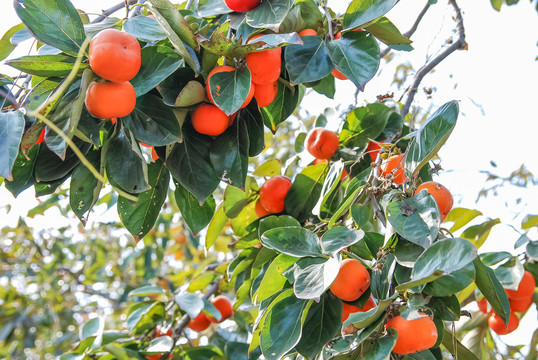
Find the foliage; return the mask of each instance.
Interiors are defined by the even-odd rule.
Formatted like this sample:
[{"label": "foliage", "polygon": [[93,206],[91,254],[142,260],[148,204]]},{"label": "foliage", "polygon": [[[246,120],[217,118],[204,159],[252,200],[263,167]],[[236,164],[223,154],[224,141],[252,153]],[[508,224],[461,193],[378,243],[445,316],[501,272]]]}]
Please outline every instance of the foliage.
[{"label": "foliage", "polygon": [[[420,183],[431,180],[433,170],[430,164],[457,124],[459,109],[457,101],[446,102],[415,129],[398,103],[389,98],[343,111],[339,125],[339,148],[329,161],[305,165],[305,128],[327,126],[324,114],[294,128],[305,93],[310,90],[329,97],[334,96],[335,69],[361,89],[373,79],[382,63],[378,40],[396,51],[411,51],[410,41],[384,16],[397,2],[351,0],[345,14],[337,15],[323,3],[312,0],[267,0],[245,14],[231,13],[221,0],[203,0],[175,5],[167,0],[151,0],[130,10],[134,16],[91,23],[69,1],[19,0],[13,2],[22,23],[4,35],[0,55],[6,59],[14,47],[4,41],[16,35],[36,38],[40,52],[5,62],[24,73],[27,83],[1,75],[4,102],[0,116],[0,175],[14,197],[31,187],[44,202],[28,214],[42,214],[53,205],[67,218],[73,212],[81,221],[79,227],[36,232],[21,220],[16,228],[3,228],[1,258],[5,282],[0,283],[0,318],[5,325],[0,331],[1,357],[49,354],[66,359],[136,359],[153,358],[202,359],[281,359],[287,357],[313,359],[388,358],[398,340],[397,333],[384,327],[388,319],[400,314],[408,320],[425,315],[434,320],[438,335],[436,345],[410,357],[440,359],[456,352],[461,359],[476,359],[495,352],[484,317],[476,317],[454,333],[451,325],[467,314],[460,307],[483,295],[501,320],[510,318],[510,302],[504,289],[517,289],[525,268],[538,278],[536,243],[529,238],[527,230],[537,225],[536,216],[526,218],[516,248],[525,245],[526,254],[478,253],[499,218],[470,225],[481,213],[468,209],[453,209],[443,224],[437,203],[427,192],[414,193]],[[96,31],[113,26],[133,35],[141,45],[141,68],[131,81],[138,97],[132,114],[116,119],[102,119],[92,116],[82,101],[91,82],[97,78],[87,61],[87,46]],[[260,108],[254,99],[242,108],[252,85],[252,74],[245,62],[246,54],[282,48],[282,64],[277,95],[270,105]],[[364,295],[345,304],[362,308],[372,296],[376,307],[341,320],[344,303],[329,290],[344,259],[356,259],[366,266],[372,282]],[[206,86],[226,116],[235,116],[222,134],[211,136],[198,133],[192,125],[191,112],[206,101]],[[287,174],[292,182],[281,213],[259,216],[255,210],[264,177]],[[234,298],[234,318],[201,333],[190,330],[189,321],[202,313],[219,320],[221,315],[210,299],[218,292]],[[381,175],[383,160],[403,153],[404,184],[395,184],[394,174]],[[98,209],[116,210],[123,225],[87,223]],[[237,70],[214,75],[228,86],[207,85],[207,73],[224,62]],[[452,337],[479,332],[470,347]],[[368,148],[372,142],[382,143],[382,151],[371,159]],[[316,29],[318,36],[297,36],[304,28]],[[21,86],[24,91],[15,95],[6,84]],[[264,32],[256,42],[247,43],[247,39]],[[36,141],[45,130],[44,143]],[[173,328],[172,336],[160,330]]]}]

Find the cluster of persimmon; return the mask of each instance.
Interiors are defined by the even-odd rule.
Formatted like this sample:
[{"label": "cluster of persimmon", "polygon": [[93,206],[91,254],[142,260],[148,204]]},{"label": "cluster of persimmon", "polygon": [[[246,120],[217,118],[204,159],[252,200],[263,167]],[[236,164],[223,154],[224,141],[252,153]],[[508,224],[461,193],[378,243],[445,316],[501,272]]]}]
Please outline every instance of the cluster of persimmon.
[{"label": "cluster of persimmon", "polygon": [[506,335],[516,330],[519,325],[519,318],[516,313],[523,313],[527,311],[532,304],[532,297],[535,291],[536,282],[531,272],[525,271],[521,281],[518,286],[517,290],[505,289],[510,305],[510,314],[507,325],[493,309],[488,309],[488,303],[485,297],[477,302],[480,311],[488,315],[488,325],[491,330],[500,335]]},{"label": "cluster of persimmon", "polygon": [[[241,108],[246,107],[254,97],[259,107],[265,107],[272,103],[276,97],[278,92],[278,81],[281,71],[281,48],[277,48],[248,53],[246,56],[246,63],[251,75],[251,81],[247,96]],[[214,74],[224,72],[233,72],[237,70],[234,67],[225,65],[219,65],[212,69],[208,75],[206,81],[206,90],[209,103],[204,102],[195,109],[191,116],[193,126],[196,131],[203,134],[214,136],[222,134],[228,127],[232,125],[237,113],[237,112],[229,116],[217,106],[214,96],[221,96],[219,91],[228,84],[220,83],[213,77]],[[249,40],[251,41],[263,35],[256,35]],[[212,93],[211,88],[217,89]]]},{"label": "cluster of persimmon", "polygon": [[89,63],[92,71],[104,80],[91,83],[86,91],[85,104],[87,109],[94,116],[105,119],[109,119],[127,116],[134,110],[136,103],[136,96],[135,89],[129,81],[136,76],[141,66],[141,51],[139,42],[130,34],[114,29],[105,29],[92,38],[89,48]]},{"label": "cluster of persimmon", "polygon": [[226,296],[220,295],[214,298],[210,303],[221,313],[221,319],[217,321],[214,317],[206,315],[204,312],[200,312],[199,315],[192,319],[190,321],[187,327],[197,332],[201,332],[205,330],[213,323],[220,323],[229,318],[233,315],[233,307],[231,302]]}]

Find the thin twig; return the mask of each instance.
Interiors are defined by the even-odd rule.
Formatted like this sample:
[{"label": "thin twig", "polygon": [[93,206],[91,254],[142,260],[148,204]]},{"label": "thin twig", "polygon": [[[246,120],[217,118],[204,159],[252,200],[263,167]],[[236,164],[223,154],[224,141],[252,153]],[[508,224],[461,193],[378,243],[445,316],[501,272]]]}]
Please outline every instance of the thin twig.
[{"label": "thin twig", "polygon": [[370,192],[369,196],[369,200],[372,204],[372,205],[374,212],[374,218],[378,219],[383,225],[385,228],[386,226],[386,219],[384,214],[380,207],[378,202],[376,198]]},{"label": "thin twig", "polygon": [[134,5],[139,0],[127,0],[125,1],[120,3],[114,6],[103,11],[102,14],[92,21],[91,20],[90,24],[93,24],[101,22],[111,15],[112,14],[120,10],[126,6],[127,5]]},{"label": "thin twig", "polygon": [[[404,37],[409,38],[415,33],[420,23],[429,9],[431,4],[427,0],[426,4],[422,10],[417,17],[414,23],[410,29],[406,32],[402,34]],[[380,57],[382,58],[386,56],[391,50],[391,48],[387,47],[380,53]]]},{"label": "thin twig", "polygon": [[188,0],[186,4],[185,9],[188,10],[190,9],[194,1],[195,0]]},{"label": "thin twig", "polygon": [[135,8],[131,15],[131,18],[138,16],[139,16],[142,9],[143,5],[144,4],[146,0],[138,0],[137,6]]},{"label": "thin twig", "polygon": [[[25,78],[25,80],[19,89],[15,94],[15,97],[18,99],[23,90],[29,89],[28,88],[28,87],[32,79],[32,75],[27,75]],[[20,77],[21,79],[23,78],[21,77]]]},{"label": "thin twig", "polygon": [[10,93],[5,92],[4,90],[0,89],[0,97],[2,97],[6,100],[10,101],[15,109],[17,109],[21,106],[20,105],[15,97]]},{"label": "thin twig", "polygon": [[402,107],[401,114],[402,118],[405,118],[408,113],[419,86],[425,75],[429,73],[432,70],[441,62],[451,54],[457,50],[462,48],[466,45],[463,21],[460,9],[455,0],[448,0],[449,4],[453,7],[456,14],[456,33],[458,37],[456,41],[437,56],[425,64],[422,68],[418,70],[411,86],[407,89],[406,94],[407,96]]},{"label": "thin twig", "polygon": [[326,0],[322,3],[323,7],[323,8],[327,18],[328,28],[328,29],[330,40],[334,40],[333,28],[332,19],[328,8],[327,5],[328,0]]}]

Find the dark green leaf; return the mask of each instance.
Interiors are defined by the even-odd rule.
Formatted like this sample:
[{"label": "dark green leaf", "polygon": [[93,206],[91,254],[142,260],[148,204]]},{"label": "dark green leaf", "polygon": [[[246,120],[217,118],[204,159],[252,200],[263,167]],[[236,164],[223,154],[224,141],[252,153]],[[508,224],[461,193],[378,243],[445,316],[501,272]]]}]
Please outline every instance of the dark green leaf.
[{"label": "dark green leaf", "polygon": [[[35,55],[33,56],[24,56],[19,58],[6,61],[5,64],[11,66],[16,69],[32,75],[43,77],[65,77],[72,71],[76,58],[64,55]],[[79,68],[79,75],[85,69],[89,68],[89,64],[81,64]]]},{"label": "dark green leaf", "polygon": [[429,295],[438,296],[448,296],[460,292],[469,286],[475,279],[476,275],[474,265],[471,263],[462,269],[447,275],[444,275],[426,285],[423,292]]},{"label": "dark green leaf", "polygon": [[314,233],[302,227],[281,227],[265,231],[261,237],[262,244],[267,247],[288,255],[297,257],[314,256],[322,256],[322,251],[320,242],[318,236]]},{"label": "dark green leaf", "polygon": [[170,47],[162,45],[156,45],[152,46],[147,46],[141,49],[141,68],[135,77],[130,81],[135,89],[137,97],[145,94],[155,87],[177,70],[182,63],[181,57],[172,49]]},{"label": "dark green leaf", "polygon": [[348,7],[344,16],[344,24],[343,22],[344,29],[354,29],[384,15],[391,10],[393,6],[397,3],[397,0],[379,0],[375,1],[353,0]]},{"label": "dark green leaf", "polygon": [[124,31],[132,35],[136,38],[142,41],[147,42],[152,42],[161,40],[166,39],[167,35],[166,34],[159,24],[157,20],[147,16],[135,16],[137,17],[130,18],[126,21],[123,24]]},{"label": "dark green leaf", "polygon": [[12,174],[13,182],[6,179],[4,179],[5,187],[16,197],[23,191],[31,186],[35,183],[34,171],[34,167],[39,148],[40,147],[33,147],[27,152],[28,160],[21,151],[16,158],[12,170]]},{"label": "dark green leaf", "polygon": [[251,87],[251,75],[247,66],[243,68],[232,71],[215,73],[209,79],[207,86],[209,86],[213,102],[223,111],[228,115],[231,115],[239,110],[244,103]]},{"label": "dark green leaf", "polygon": [[311,213],[320,196],[324,181],[328,171],[328,167],[325,163],[316,165],[308,166],[299,173],[294,180],[292,185],[287,194],[285,200],[285,208],[287,213],[300,221],[304,221]]},{"label": "dark green leaf", "polygon": [[392,286],[392,281],[396,265],[396,259],[394,255],[390,254],[385,257],[377,261],[373,271],[371,275],[371,283],[370,288],[373,296],[378,299],[386,299],[390,297],[390,293]]},{"label": "dark green leaf", "polygon": [[351,313],[349,317],[343,324],[344,327],[352,323],[356,328],[362,329],[376,322],[380,318],[386,315],[386,310],[393,302],[398,296],[398,293],[396,293],[389,298],[384,300],[380,300],[376,307],[365,312],[359,312]]},{"label": "dark green leaf", "polygon": [[137,99],[137,103],[135,108],[131,114],[122,119],[123,124],[131,131],[136,139],[148,145],[157,146],[164,146],[178,141],[181,137],[181,130],[180,125],[172,109],[165,105],[159,97],[151,94],[147,94]]},{"label": "dark green leaf", "polygon": [[240,110],[235,121],[244,123],[248,134],[249,145],[248,148],[248,156],[253,157],[259,155],[263,150],[265,146],[264,133],[264,127],[263,118],[259,109],[255,101],[251,101],[248,106]]},{"label": "dark green leaf", "polygon": [[340,142],[344,145],[351,147],[357,146],[361,147],[366,145],[370,139],[375,139],[380,135],[387,124],[389,118],[393,111],[385,105],[380,103],[374,103],[366,106],[357,108],[348,114],[342,130],[340,133]]},{"label": "dark green leaf", "polygon": [[128,296],[140,296],[142,297],[152,295],[160,295],[165,293],[165,291],[162,287],[153,285],[146,285],[130,291]]},{"label": "dark green leaf", "polygon": [[451,295],[446,297],[432,297],[428,303],[428,307],[434,311],[435,316],[445,321],[459,321],[460,317],[461,310],[459,301],[455,295]]},{"label": "dark green leaf", "polygon": [[387,219],[397,233],[406,239],[416,244],[427,247],[434,242],[438,235],[440,223],[440,214],[435,200],[426,192],[420,192],[413,197],[402,200],[389,203],[386,209],[387,213]]},{"label": "dark green leaf", "polygon": [[[102,185],[88,169],[88,168],[81,163],[74,170],[71,177],[69,200],[71,208],[73,211],[82,222],[84,224],[87,219],[86,213],[90,210],[98,199]],[[87,160],[98,170],[100,167],[100,163],[101,151],[93,150],[86,155]]]},{"label": "dark green leaf", "polygon": [[[109,180],[121,188],[130,193],[141,193],[149,189],[147,165],[134,138],[129,130],[122,128],[117,135],[106,143],[106,169]],[[130,214],[124,213],[125,217]],[[143,202],[139,202],[141,206]]]},{"label": "dark green leaf", "polygon": [[369,343],[363,348],[361,356],[361,360],[383,360],[389,358],[392,351],[396,343],[398,337],[397,332],[390,328],[385,335],[375,341]]},{"label": "dark green leaf", "polygon": [[39,41],[57,48],[71,55],[77,55],[78,52],[85,38],[84,28],[78,12],[69,0],[59,0],[55,1],[43,0],[15,0],[14,4],[17,14],[22,21],[31,32]]},{"label": "dark green leaf", "polygon": [[286,68],[290,77],[291,84],[297,84],[319,80],[330,74],[333,68],[326,45],[319,37],[315,36],[302,37],[304,45],[291,45],[286,47],[284,53]]},{"label": "dark green leaf", "polygon": [[240,188],[244,188],[248,171],[249,140],[248,136],[248,132],[246,124],[243,120],[237,119],[232,125],[222,134],[217,137],[211,146],[210,155],[210,159],[217,175],[228,180],[233,185]]},{"label": "dark green leaf", "polygon": [[406,37],[402,35],[395,25],[386,17],[381,17],[381,18],[369,26],[365,27],[366,30],[372,34],[378,39],[387,45],[407,45],[410,50],[414,49],[409,45],[413,42]]},{"label": "dark green leaf", "polygon": [[408,153],[407,152],[405,167],[408,172],[414,176],[427,162],[435,156],[440,148],[446,141],[456,125],[459,109],[458,102],[452,101],[443,105],[435,112],[419,130],[407,149]]},{"label": "dark green leaf", "polygon": [[18,154],[19,152],[19,143],[20,145],[25,125],[25,120],[22,112],[18,110],[17,111],[1,112],[0,113],[0,177],[4,177],[8,180],[12,181],[12,170]]},{"label": "dark green leaf", "polygon": [[271,1],[264,1],[254,9],[248,12],[246,18],[247,24],[255,28],[267,28],[277,30],[282,22],[285,18],[292,6],[293,0],[273,0]]},{"label": "dark green leaf", "polygon": [[299,98],[299,89],[297,86],[291,88],[281,82],[278,82],[278,92],[276,97],[272,103],[260,109],[265,126],[274,134],[276,132],[278,125],[286,120],[294,111],[298,104]]},{"label": "dark green leaf", "polygon": [[215,212],[216,204],[214,199],[212,196],[208,197],[201,206],[195,196],[182,186],[176,182],[175,198],[177,204],[183,218],[189,227],[194,236],[195,236],[209,224]]},{"label": "dark green leaf", "polygon": [[[62,179],[68,175],[80,161],[73,151],[69,147],[66,152],[65,160],[63,161],[43,144],[39,147],[39,153],[36,160],[34,168],[35,168],[35,177],[38,182],[51,182],[57,180]],[[87,153],[91,147],[91,144],[79,140],[75,138],[74,141],[75,145],[80,149],[83,154]]]},{"label": "dark green leaf", "polygon": [[[176,46],[178,46],[177,40],[184,41],[191,49],[197,49],[197,44],[194,33],[189,24],[173,4],[167,0],[149,0],[149,8],[163,28],[172,43]],[[189,63],[192,59],[185,58],[186,62]],[[181,51],[179,55],[185,56]]]},{"label": "dark green leaf", "polygon": [[445,329],[443,333],[443,340],[442,345],[452,354],[458,354],[458,358],[462,360],[479,360],[479,358],[463,345],[457,338],[453,337],[453,334],[449,331]]},{"label": "dark green leaf", "polygon": [[322,349],[328,341],[332,340],[340,328],[342,312],[342,301],[328,291],[321,298],[319,302],[314,302],[308,311],[308,314],[304,323],[300,341],[294,348],[307,359],[313,359]]},{"label": "dark green leaf", "polygon": [[358,32],[354,31],[343,34],[341,38],[329,41],[327,47],[330,58],[337,69],[355,84],[358,88],[362,88],[376,73],[380,62],[379,47],[375,38],[364,31]]},{"label": "dark green leaf", "polygon": [[158,160],[154,163],[149,164],[148,169],[148,179],[149,189],[139,194],[136,204],[133,205],[130,201],[120,196],[117,205],[120,218],[123,224],[135,238],[136,241],[145,236],[154,225],[158,217],[167,195],[169,186],[170,175],[162,161]]},{"label": "dark green leaf", "polygon": [[195,195],[199,202],[204,202],[213,192],[217,187],[220,179],[216,176],[215,171],[210,161],[210,154],[209,149],[212,142],[210,137],[197,133],[188,123],[183,128],[184,139],[182,143],[176,143],[166,159],[166,165],[176,180],[191,193]]},{"label": "dark green leaf", "polygon": [[315,91],[323,95],[324,95],[330,99],[334,99],[335,94],[336,90],[335,85],[335,80],[334,76],[330,75],[329,75],[320,80],[317,84],[312,87]]}]

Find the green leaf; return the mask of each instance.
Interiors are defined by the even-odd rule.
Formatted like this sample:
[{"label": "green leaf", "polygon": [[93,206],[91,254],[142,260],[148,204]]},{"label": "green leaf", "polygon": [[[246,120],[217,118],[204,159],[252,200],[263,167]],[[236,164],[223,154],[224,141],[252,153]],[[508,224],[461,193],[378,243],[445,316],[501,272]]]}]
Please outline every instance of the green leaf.
[{"label": "green leaf", "polygon": [[378,21],[364,28],[378,39],[387,45],[408,45],[408,49],[411,50],[413,49],[409,44],[413,43],[410,39],[402,35],[395,25],[386,17],[381,17]]},{"label": "green leaf", "polygon": [[458,339],[454,337],[452,333],[446,329],[444,329],[442,339],[442,343],[445,348],[452,354],[458,354],[458,358],[462,360],[480,360],[477,356],[462,344]]},{"label": "green leaf", "polygon": [[12,168],[12,176],[13,180],[11,181],[4,179],[4,186],[16,197],[23,191],[31,186],[35,184],[34,167],[38,152],[39,146],[31,148],[27,153],[28,159],[25,156],[22,151],[19,152]]},{"label": "green leaf", "polygon": [[272,0],[270,1],[262,1],[261,4],[254,9],[248,12],[246,17],[246,21],[249,26],[256,28],[265,28],[277,30],[284,19],[292,7],[293,1],[291,0]]},{"label": "green leaf", "polygon": [[226,215],[221,204],[218,208],[210,222],[207,231],[205,244],[207,249],[214,245],[216,240],[219,236],[222,230],[227,223],[229,219]]},{"label": "green leaf", "polygon": [[[76,58],[70,56],[59,54],[61,55],[40,55],[26,56],[6,61],[5,64],[31,75],[34,75],[42,77],[65,77],[72,71]],[[78,73],[82,73],[84,70],[89,68],[89,64],[81,64]]]},{"label": "green leaf", "polygon": [[0,113],[0,177],[3,177],[10,181],[12,180],[12,170],[18,154],[19,152],[19,143],[20,145],[25,125],[25,120],[22,112],[18,110],[15,111],[1,112]]},{"label": "green leaf", "polygon": [[[148,182],[148,172],[147,165],[140,151],[140,149],[129,130],[125,128],[121,128],[117,136],[111,139],[105,144],[106,148],[106,168],[108,177],[110,181],[126,191],[130,193],[141,193],[151,188]],[[129,216],[133,209],[129,207],[123,215]]]},{"label": "green leaf", "polygon": [[334,192],[338,187],[340,180],[344,170],[344,165],[343,161],[336,161],[331,165],[327,175],[324,181],[320,197],[317,203],[312,211],[313,214],[318,216],[322,219],[326,219],[330,214],[330,202],[333,197]]},{"label": "green leaf", "polygon": [[440,223],[440,214],[435,199],[426,192],[419,192],[416,196],[399,201],[395,201],[388,204],[386,209],[387,215],[387,219],[397,233],[406,239],[416,244],[427,247],[434,242],[438,235]]},{"label": "green leaf", "polygon": [[227,217],[234,218],[238,216],[243,210],[251,201],[249,197],[247,192],[230,185],[225,188],[223,203],[223,209]]},{"label": "green leaf", "polygon": [[311,213],[319,198],[320,197],[324,181],[328,171],[328,167],[325,163],[316,165],[308,166],[299,173],[294,180],[291,187],[288,192],[285,199],[285,209],[287,213],[300,221],[304,221]]},{"label": "green leaf", "polygon": [[393,329],[388,329],[385,335],[375,341],[370,342],[365,344],[367,345],[363,347],[361,359],[364,360],[379,360],[388,359],[396,343],[398,337],[397,332]]},{"label": "green leaf", "polygon": [[248,135],[249,144],[248,145],[248,156],[253,157],[259,155],[265,147],[264,128],[263,117],[255,101],[251,101],[247,107],[240,109],[236,117],[235,122],[240,122],[244,123],[244,127]]},{"label": "green leaf", "polygon": [[454,238],[438,241],[430,246],[417,260],[412,272],[412,280],[416,281],[420,279],[426,278],[431,275],[437,270],[447,273],[451,273],[462,269],[473,261],[477,256],[477,251],[473,244],[464,239]]},{"label": "green leaf", "polygon": [[498,219],[489,220],[481,224],[475,225],[468,228],[461,234],[461,237],[470,241],[475,245],[478,250],[483,244],[484,244],[488,237],[493,227],[494,226],[501,223],[500,219],[496,218]]},{"label": "green leaf", "polygon": [[171,108],[165,105],[159,97],[151,94],[147,94],[137,98],[137,102],[135,108],[131,114],[126,117],[122,118],[122,122],[133,134],[137,140],[148,145],[157,146],[163,146],[174,143],[180,140],[181,136],[181,129],[178,121]]},{"label": "green leaf", "polygon": [[344,20],[343,25],[344,29],[354,29],[384,15],[392,9],[397,2],[397,0],[353,0],[348,7],[344,16]]},{"label": "green leaf", "polygon": [[320,80],[316,85],[312,87],[315,91],[323,95],[324,95],[330,99],[334,99],[335,94],[336,90],[335,85],[335,80],[334,76],[330,75],[329,75]]},{"label": "green leaf", "polygon": [[319,302],[315,302],[311,305],[302,330],[301,339],[295,347],[296,350],[307,359],[313,359],[334,336],[340,328],[342,312],[342,301],[328,291],[321,298]]},{"label": "green leaf", "polygon": [[455,222],[449,230],[450,232],[454,232],[458,230],[467,224],[475,218],[483,213],[477,210],[462,208],[453,208],[449,213],[445,219],[444,223],[451,222]]},{"label": "green leaf", "polygon": [[222,134],[217,137],[211,146],[210,155],[210,159],[217,175],[229,181],[232,185],[244,189],[248,170],[249,141],[246,123],[241,119],[236,119],[232,125]]},{"label": "green leaf", "polygon": [[302,37],[304,45],[291,45],[286,47],[284,54],[286,68],[290,77],[291,84],[297,84],[319,80],[330,74],[333,68],[326,45],[319,37],[315,36]]},{"label": "green leaf", "polygon": [[366,32],[361,31],[359,32],[354,31],[345,33],[338,39],[332,40],[327,43],[327,47],[330,58],[334,64],[335,68],[347,77],[359,88],[364,87],[367,82],[373,78],[377,71],[380,62],[379,47],[375,38]]},{"label": "green leaf", "polygon": [[501,9],[502,3],[503,5],[503,0],[490,0],[492,6],[496,11],[500,11]]},{"label": "green leaf", "polygon": [[151,42],[158,41],[166,39],[167,35],[160,26],[158,21],[150,17],[146,16],[137,16],[127,19],[123,24],[123,30],[128,33],[132,35],[139,40],[146,42]]},{"label": "green leaf", "polygon": [[[98,199],[102,185],[88,169],[88,168],[81,163],[74,170],[71,177],[69,199],[70,207],[84,225],[88,216],[86,215]],[[101,151],[91,150],[86,156],[87,159],[96,169],[100,169]]]},{"label": "green leaf", "polygon": [[447,275],[442,276],[429,283],[424,287],[423,292],[429,295],[436,296],[447,296],[458,293],[466,288],[475,281],[476,275],[474,265],[470,263],[462,269]]},{"label": "green leaf", "polygon": [[139,296],[141,297],[153,295],[158,295],[165,294],[166,292],[162,287],[153,285],[146,285],[130,291],[128,296]]},{"label": "green leaf", "polygon": [[163,45],[154,45],[142,48],[141,53],[141,68],[135,77],[130,81],[135,89],[137,97],[145,94],[154,88],[178,69],[182,63],[182,59],[174,50],[167,46]]},{"label": "green leaf", "polygon": [[533,261],[538,261],[538,241],[531,241],[527,244],[526,249],[526,255]]},{"label": "green leaf", "polygon": [[281,227],[265,231],[261,237],[261,241],[263,245],[271,249],[276,250],[287,255],[298,257],[313,256],[323,256],[321,245],[317,235],[314,233],[302,227]]},{"label": "green leaf", "polygon": [[362,329],[376,322],[381,317],[386,315],[386,310],[393,302],[398,296],[398,293],[396,293],[389,298],[384,300],[380,300],[376,307],[365,312],[361,312],[351,313],[349,317],[342,325],[344,327],[352,323],[356,328]]},{"label": "green leaf", "polygon": [[300,260],[296,263],[294,273],[295,278],[294,287],[294,293],[297,298],[302,299],[308,299],[319,300],[322,295],[331,285],[336,278],[340,269],[340,265],[341,261],[340,257],[330,257],[329,259],[319,258],[312,258],[308,257]]},{"label": "green leaf", "polygon": [[[175,50],[193,70],[197,73],[201,72],[200,65],[192,50],[197,50],[198,46],[193,32],[188,23],[174,5],[169,0],[151,0],[145,4],[155,17],[163,29]],[[187,44],[191,49],[186,48]]]},{"label": "green leaf", "polygon": [[216,204],[213,196],[208,197],[201,206],[195,196],[182,186],[179,183],[175,182],[176,189],[174,193],[176,202],[181,213],[183,219],[195,237],[196,235],[209,224],[215,212]]},{"label": "green leaf", "polygon": [[184,187],[190,192],[195,195],[199,202],[204,202],[213,192],[217,187],[219,183],[219,179],[216,174],[210,160],[210,147],[212,142],[211,137],[197,133],[188,123],[183,128],[184,139],[182,143],[176,143],[166,158],[166,164],[174,178]]},{"label": "green leaf", "polygon": [[58,0],[52,2],[48,0],[14,0],[14,6],[18,16],[30,31],[35,38],[44,43],[59,49],[70,55],[76,55],[86,37],[84,31],[83,24],[77,11],[69,0]]},{"label": "green leaf", "polygon": [[405,164],[406,172],[415,176],[424,165],[435,156],[441,147],[446,141],[456,125],[459,109],[458,101],[451,101],[441,106],[426,122],[418,131],[415,137],[410,144],[407,150],[406,162]]},{"label": "green leaf", "polygon": [[272,103],[260,109],[265,126],[274,134],[277,129],[279,124],[283,122],[293,113],[297,106],[299,101],[299,87],[291,87],[291,88],[279,81],[278,84],[278,91],[276,96]]},{"label": "green leaf", "polygon": [[376,270],[372,271],[370,288],[373,296],[378,299],[385,299],[389,297],[392,285],[393,277],[396,266],[396,257],[392,254],[388,254],[387,256],[382,258],[376,262],[375,269],[381,268],[380,270]]},{"label": "green leaf", "polygon": [[159,321],[160,323],[164,317],[165,313],[165,308],[163,302],[152,301],[142,305],[135,310],[131,312],[127,319],[126,326],[129,331],[136,335],[142,334],[146,331],[155,327]]},{"label": "green leaf", "polygon": [[88,338],[92,337],[96,337],[102,334],[103,333],[104,325],[99,317],[91,319],[84,323],[80,331],[80,335],[79,336],[81,341]]},{"label": "green leaf", "polygon": [[283,254],[279,254],[271,263],[267,269],[259,287],[252,299],[253,303],[259,303],[269,298],[282,289],[285,286],[287,279],[281,274],[287,270],[297,262],[298,258]]},{"label": "green leaf", "polygon": [[21,23],[17,25],[12,26],[9,30],[7,30],[0,40],[0,61],[1,61],[8,57],[15,48],[16,48],[17,44],[12,44],[10,41],[14,34],[21,30],[25,28],[25,25]]},{"label": "green leaf", "polygon": [[207,85],[209,87],[213,101],[218,107],[228,115],[231,115],[239,110],[244,103],[251,87],[251,75],[248,66],[234,71],[214,73],[210,78]]},{"label": "green leaf", "polygon": [[161,336],[156,338],[152,339],[146,351],[146,353],[164,353],[172,351],[175,342],[174,342],[170,336]]},{"label": "green leaf", "polygon": [[351,230],[346,227],[342,226],[332,228],[323,234],[321,238],[321,245],[323,253],[327,255],[334,256],[341,250],[350,246],[361,240],[364,236],[364,230]]},{"label": "green leaf", "polygon": [[198,0],[198,13],[200,17],[207,17],[211,16],[224,14],[232,12],[225,4],[224,0]]},{"label": "green leaf", "polygon": [[281,169],[282,165],[281,161],[275,158],[266,161],[260,165],[254,170],[253,174],[254,176],[263,177],[271,177],[282,174],[281,173]]},{"label": "green leaf", "polygon": [[260,342],[261,349],[264,356],[267,360],[276,360],[280,359],[299,342],[302,332],[302,328],[312,301],[299,299],[293,296],[289,296],[279,301],[270,308],[265,318],[264,325],[261,331]]},{"label": "green leaf", "polygon": [[[47,146],[41,145],[39,148],[39,152],[34,166],[36,182],[51,182],[66,177],[80,161],[78,158],[70,148],[67,149],[65,159],[62,161],[56,154],[49,150]],[[82,141],[75,138],[74,141],[75,145],[80,149],[83,154],[87,153],[91,147],[91,144]]]},{"label": "green leaf", "polygon": [[525,230],[538,226],[538,215],[528,215],[523,219],[522,223],[521,228]]},{"label": "green leaf", "polygon": [[342,130],[340,133],[340,143],[346,146],[353,147],[357,146],[362,147],[366,145],[369,141],[369,139],[375,139],[380,135],[387,124],[389,118],[393,112],[390,108],[383,104],[379,103],[373,103],[363,107],[359,107],[348,113]]},{"label": "green leaf", "polygon": [[188,292],[184,292],[184,293],[176,295],[175,299],[180,308],[188,314],[191,319],[196,318],[200,313],[204,307],[204,302],[201,298],[194,294]]},{"label": "green leaf", "polygon": [[169,173],[162,161],[158,160],[154,163],[149,164],[148,169],[148,179],[149,189],[139,194],[136,204],[133,205],[130,201],[120,196],[117,205],[120,218],[123,224],[135,238],[137,241],[144,237],[154,225],[160,213],[168,192],[170,177]]},{"label": "green leaf", "polygon": [[259,239],[267,230],[278,228],[285,227],[301,227],[301,225],[296,219],[292,217],[287,215],[283,215],[279,216],[272,215],[262,219],[259,224],[258,229],[258,235]]}]

